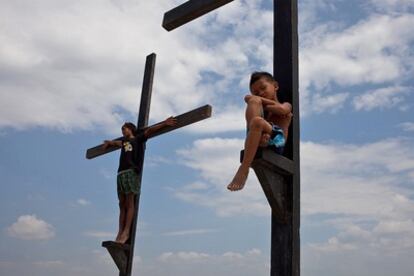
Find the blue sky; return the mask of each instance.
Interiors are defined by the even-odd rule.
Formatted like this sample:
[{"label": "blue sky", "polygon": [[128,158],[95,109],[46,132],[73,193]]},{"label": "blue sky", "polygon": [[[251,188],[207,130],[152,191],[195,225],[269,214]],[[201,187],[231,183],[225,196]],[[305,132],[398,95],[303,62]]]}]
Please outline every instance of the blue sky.
[{"label": "blue sky", "polygon": [[[75,2],[66,0],[52,1],[3,1],[0,5],[0,169],[2,192],[0,196],[0,275],[118,275],[109,254],[100,246],[102,240],[112,239],[116,232],[118,214],[115,181],[118,152],[91,161],[84,158],[85,150],[107,138],[119,136],[121,122],[136,120],[145,56],[153,52],[158,53],[150,118],[151,123],[205,104],[213,105],[213,117],[195,125],[151,140],[147,143],[134,271],[138,275],[222,275],[268,275],[270,255],[270,209],[253,171],[244,190],[230,194],[225,188],[238,165],[238,155],[244,139],[243,97],[248,91],[248,77],[255,70],[272,70],[272,16],[271,1],[237,0],[206,16],[169,33],[161,27],[163,13],[183,1],[168,0],[147,1],[125,0]],[[327,1],[323,0],[306,1],[299,1],[301,141],[301,273],[306,276],[327,275],[411,275],[413,270],[414,246],[414,113],[413,109],[414,69],[414,0]]]}]

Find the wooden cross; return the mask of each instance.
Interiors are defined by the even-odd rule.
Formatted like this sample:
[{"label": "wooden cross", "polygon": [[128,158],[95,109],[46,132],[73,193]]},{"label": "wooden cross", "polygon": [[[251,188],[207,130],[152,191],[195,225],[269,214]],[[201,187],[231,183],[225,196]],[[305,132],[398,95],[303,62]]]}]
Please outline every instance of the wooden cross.
[{"label": "wooden cross", "polygon": [[[271,269],[270,276],[300,276],[300,270],[300,171],[299,148],[299,105],[298,82],[298,61],[297,0],[273,0],[274,6],[274,76],[279,85],[278,97],[281,102],[291,102],[293,111],[293,116],[288,139],[283,156],[277,155],[268,149],[259,150],[252,165],[264,191],[272,210]],[[164,14],[162,25],[168,32],[234,0],[190,0]]]},{"label": "wooden cross", "polygon": [[[135,198],[135,209],[134,216],[130,231],[130,239],[124,244],[117,243],[112,241],[104,241],[101,246],[106,247],[112,257],[120,272],[119,276],[130,276],[132,269],[137,222],[139,207],[139,200],[140,190]],[[138,131],[147,128],[150,106],[156,55],[154,53],[146,57],[146,62],[142,90],[140,106],[137,127]],[[177,121],[176,126],[167,126],[149,135],[148,139],[154,137],[210,117],[211,115],[211,106],[206,105],[175,117]],[[104,149],[102,144],[86,150],[86,159],[91,159],[96,157],[113,151],[119,149],[119,147],[114,146]],[[143,168],[143,162],[142,161],[139,170],[138,180],[141,184]],[[138,160],[144,160],[145,150],[138,154],[142,154]],[[123,137],[120,137],[113,140],[119,140]]]}]

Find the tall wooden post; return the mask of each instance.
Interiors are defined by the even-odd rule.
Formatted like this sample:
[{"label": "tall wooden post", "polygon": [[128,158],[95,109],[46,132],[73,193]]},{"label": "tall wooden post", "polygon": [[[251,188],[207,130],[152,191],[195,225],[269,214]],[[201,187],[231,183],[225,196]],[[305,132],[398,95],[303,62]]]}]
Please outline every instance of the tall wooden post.
[{"label": "tall wooden post", "polygon": [[[297,21],[298,17],[297,0],[274,0],[274,77],[279,83],[279,90],[278,97],[281,102],[291,102],[293,109],[293,117],[284,156],[277,155],[269,149],[258,150],[252,165],[272,209],[271,254],[271,276],[300,276],[300,186],[299,133],[299,106],[298,83],[298,38]],[[220,0],[190,0],[164,14],[163,27],[169,31],[179,27],[199,17],[232,1]]]},{"label": "tall wooden post", "polygon": [[[153,52],[146,59],[145,69],[143,81],[140,105],[137,126],[138,130],[148,126],[150,106],[151,102],[152,90],[156,56]],[[133,260],[134,252],[134,248],[136,232],[138,217],[140,194],[141,190],[141,184],[143,171],[143,167],[145,154],[145,142],[142,142],[144,151],[137,153],[143,155],[139,157],[138,156],[137,160],[142,160],[141,164],[139,164],[139,173],[138,177],[139,183],[139,191],[135,197],[135,209],[134,216],[130,231],[130,235],[129,244],[131,245],[129,253],[127,266],[125,275],[121,271],[119,276],[130,276],[132,271]]]},{"label": "tall wooden post", "polygon": [[300,144],[299,117],[298,69],[298,33],[297,24],[298,17],[297,0],[274,0],[274,77],[279,83],[279,100],[282,102],[291,102],[293,110],[293,116],[286,148],[285,155],[288,159],[292,160],[294,165],[292,175],[286,176],[284,180],[287,189],[286,193],[288,214],[286,224],[280,222],[272,211],[272,238],[271,261],[271,276],[284,275],[300,276],[300,169],[299,148]]}]

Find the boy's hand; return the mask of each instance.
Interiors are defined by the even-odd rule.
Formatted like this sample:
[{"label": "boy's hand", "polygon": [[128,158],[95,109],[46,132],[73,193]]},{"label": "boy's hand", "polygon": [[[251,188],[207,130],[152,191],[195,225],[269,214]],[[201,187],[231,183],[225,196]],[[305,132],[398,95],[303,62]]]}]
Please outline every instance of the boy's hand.
[{"label": "boy's hand", "polygon": [[112,141],[106,140],[103,142],[103,146],[102,146],[105,151],[110,145],[110,142]]},{"label": "boy's hand", "polygon": [[168,118],[164,121],[164,124],[167,126],[175,126],[177,123],[177,119],[172,116]]},{"label": "boy's hand", "polygon": [[268,146],[268,143],[270,139],[270,134],[266,133],[263,133],[260,140],[259,145],[260,147],[264,147]]},{"label": "boy's hand", "polygon": [[252,95],[248,95],[250,94],[246,95],[244,98],[244,100],[246,103],[254,96]]}]

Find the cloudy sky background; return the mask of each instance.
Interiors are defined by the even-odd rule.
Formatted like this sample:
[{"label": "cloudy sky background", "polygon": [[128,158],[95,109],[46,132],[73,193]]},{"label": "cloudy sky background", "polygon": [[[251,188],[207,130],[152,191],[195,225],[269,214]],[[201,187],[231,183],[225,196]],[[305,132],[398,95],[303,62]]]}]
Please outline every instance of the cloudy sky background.
[{"label": "cloudy sky background", "polygon": [[[270,255],[270,209],[253,172],[243,192],[229,193],[225,188],[238,164],[238,156],[244,140],[243,97],[248,91],[249,74],[255,70],[272,71],[272,1],[237,0],[206,16],[169,33],[161,27],[163,13],[183,2],[174,0],[139,1],[135,0],[94,0],[79,2],[64,0],[0,0],[0,170],[2,191],[0,197],[0,275],[118,275],[109,254],[100,246],[101,241],[114,238],[118,214],[115,181],[118,153],[91,160],[84,159],[85,150],[107,138],[119,136],[122,121],[136,121],[145,57],[155,51],[157,58],[150,119],[152,123],[208,103],[213,106],[213,118],[148,142],[139,218],[134,273],[138,275],[219,275],[268,275]],[[306,276],[333,275],[411,275],[413,270],[414,246],[414,100],[414,0],[329,1],[321,0],[301,0],[299,4],[301,139],[301,264],[301,273]]]}]

